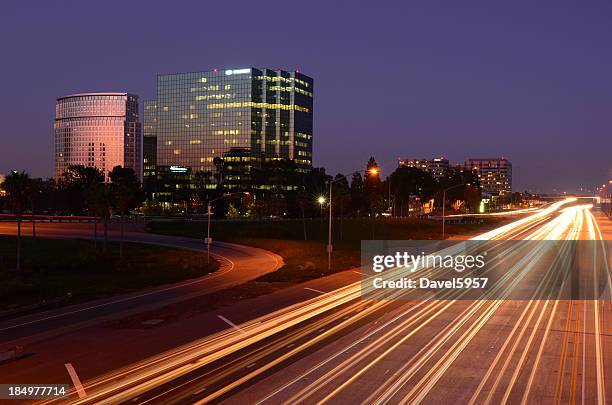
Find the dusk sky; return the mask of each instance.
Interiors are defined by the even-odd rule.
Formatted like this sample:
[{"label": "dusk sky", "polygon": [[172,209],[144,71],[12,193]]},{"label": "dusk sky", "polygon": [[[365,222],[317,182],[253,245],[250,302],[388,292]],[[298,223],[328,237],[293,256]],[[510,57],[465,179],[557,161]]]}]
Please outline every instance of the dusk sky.
[{"label": "dusk sky", "polygon": [[514,164],[514,191],[574,191],[579,187],[600,184],[612,174],[612,1],[419,1],[377,2],[291,1],[2,1],[0,16],[1,93],[0,173],[23,169],[35,176],[50,177],[53,173],[53,124],[55,97],[78,92],[127,91],[139,95],[141,101],[154,98],[156,74],[254,66],[300,70],[315,79],[314,164],[334,173],[359,170],[372,154],[388,175],[397,166],[397,158],[444,156],[457,163],[469,157],[508,157]]}]

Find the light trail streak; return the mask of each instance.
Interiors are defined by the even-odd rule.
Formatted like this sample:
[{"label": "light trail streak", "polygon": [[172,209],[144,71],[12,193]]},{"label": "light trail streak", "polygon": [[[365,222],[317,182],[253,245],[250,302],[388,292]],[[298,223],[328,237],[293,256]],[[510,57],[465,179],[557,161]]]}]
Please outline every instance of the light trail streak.
[{"label": "light trail streak", "polygon": [[[595,341],[596,363],[597,396],[598,403],[604,404],[606,403],[605,382],[602,350],[600,321],[601,317],[599,305],[599,299],[595,298],[593,301],[594,315],[594,325],[595,333],[594,337]],[[598,286],[597,267],[597,245],[594,243],[593,250],[593,255],[592,259],[593,263],[593,282],[594,296],[597,297]],[[594,240],[596,235],[592,215],[588,216],[588,230],[590,239]]]},{"label": "light trail streak", "polygon": [[[307,387],[302,390],[301,393],[311,393],[316,392],[316,390],[321,388],[321,386],[314,383]],[[291,403],[304,402],[307,398],[307,396],[302,396],[298,395],[294,396],[285,403]],[[320,380],[327,382],[332,381],[332,378],[334,378],[334,375],[327,374],[322,376]],[[532,258],[528,258],[524,261],[527,263]],[[339,392],[340,387],[336,388],[335,392]],[[332,398],[328,396],[324,400],[324,401]],[[358,373],[362,373],[363,368],[357,372]],[[383,358],[385,356],[381,356],[379,360]],[[353,374],[353,380],[355,377]]]},{"label": "light trail streak", "polygon": [[[511,358],[511,354],[515,352],[521,340],[523,335],[526,331],[526,328],[521,328],[518,337],[514,337],[520,325],[529,325],[534,315],[537,308],[538,302],[532,299],[523,310],[519,319],[515,324],[512,330],[500,350],[497,354],[473,395],[469,403],[472,404],[476,403],[478,396],[484,387],[487,381],[495,370],[496,366],[504,353],[506,348],[510,342],[514,343],[510,351],[510,355],[507,355],[504,363],[500,371],[498,371],[496,379],[493,384],[493,388],[489,389],[489,394],[484,403],[489,403],[505,371],[509,366]],[[524,323],[523,319],[529,311],[529,315]],[[533,298],[537,298],[536,294]]]},{"label": "light trail streak", "polygon": [[[359,282],[337,290],[256,319],[238,326],[245,332],[240,334],[234,331],[225,331],[192,343],[94,380],[86,384],[89,397],[74,403],[118,402],[128,400],[189,373],[215,361],[281,332],[310,320],[317,316],[326,314],[335,309],[358,300],[361,292],[361,286]],[[528,231],[540,222],[546,221],[572,199],[568,199],[551,205],[529,216],[476,237],[472,240],[485,240],[510,238],[515,234]],[[323,333],[311,343],[302,344],[279,358],[279,362],[272,362],[268,364],[277,364],[312,346],[317,342],[341,330],[381,308],[389,303],[381,302],[362,309],[364,314],[354,315]],[[450,305],[442,307],[434,301],[425,300],[405,312],[415,311],[411,319],[424,322],[439,309],[447,310]],[[267,364],[254,370],[240,379],[240,383],[229,384],[226,389],[221,389],[205,399],[211,400],[260,374],[271,367]],[[539,231],[532,232],[534,237],[544,237],[552,232],[550,226],[543,224]],[[562,214],[550,222],[557,225],[552,227],[553,232],[559,224],[559,217],[566,217]],[[388,323],[376,329],[376,334],[384,330]],[[335,320],[333,314],[326,322]],[[351,309],[359,308],[351,304]],[[396,332],[402,328],[391,329]],[[267,352],[262,351],[260,358]]]},{"label": "light trail streak", "polygon": [[[494,394],[511,362],[512,357],[517,350],[524,334],[533,317],[540,302],[531,300],[523,310],[521,316],[515,325],[478,386],[471,399],[470,404],[478,402],[477,398],[494,371],[502,356],[505,354],[505,360],[501,369],[497,373],[497,377],[489,391],[484,403],[491,403]],[[528,350],[534,340],[535,334],[551,300],[547,300],[542,307],[538,318],[526,345],[512,375],[510,382],[505,385],[506,389],[501,403],[506,403],[508,399],[513,386],[514,386],[520,370],[525,361]],[[550,326],[559,300],[555,300],[549,319],[545,334],[550,330]],[[566,239],[574,239],[580,226],[574,223]],[[537,357],[535,364],[532,367],[532,373],[529,378],[531,383],[539,361]],[[564,213],[566,217],[573,215],[573,219],[576,219],[577,211],[568,211]],[[563,228],[568,227],[568,221],[564,220],[555,226]],[[529,391],[530,383],[528,384],[522,400],[526,400]],[[504,352],[510,342],[514,343],[509,353]],[[523,318],[529,310],[529,315],[527,319],[524,323]],[[555,236],[560,236],[561,232],[556,232]],[[518,336],[515,335],[521,326]]]},{"label": "light trail streak", "polygon": [[499,212],[487,213],[482,213],[460,214],[455,214],[445,215],[445,218],[462,217],[478,217],[501,216],[508,216],[522,214],[534,213],[539,212],[544,209],[540,207],[536,207],[534,208],[530,208]]},{"label": "light trail streak", "polygon": [[[330,381],[330,375],[326,375],[325,377],[324,375],[325,380]],[[294,397],[288,402],[296,401],[296,399],[298,398]],[[502,234],[507,231],[505,229],[500,232],[498,233],[500,234]],[[269,398],[272,396],[269,396],[264,399],[265,400],[271,399]],[[300,400],[304,400],[304,398],[299,398]],[[206,399],[210,399],[212,398],[208,398]],[[259,402],[263,402],[263,400]],[[309,388],[305,389],[308,390],[308,389]],[[205,402],[204,400],[203,402]]]},{"label": "light trail streak", "polygon": [[[535,374],[539,366],[546,342],[548,338],[556,311],[559,303],[559,299],[555,299],[548,321],[545,327],[544,334],[540,342],[540,345],[533,365],[522,397],[521,404],[526,404],[535,378]],[[516,367],[511,382],[507,388],[502,401],[503,403],[507,403],[511,391],[516,383],[518,376],[518,371],[524,363],[526,358],[527,350],[524,350],[519,363],[519,367]],[[582,226],[582,220],[583,216],[576,210],[574,217],[578,217],[574,227],[567,239],[575,239],[578,235],[579,231]],[[566,260],[571,262],[572,258],[566,250],[564,255]],[[535,332],[537,328],[534,327],[530,340],[535,336]],[[528,341],[527,347],[531,347],[531,341]],[[567,278],[564,278],[562,288],[567,280]],[[545,310],[543,309],[540,315],[543,315]],[[562,287],[559,292],[559,296],[561,293]]]},{"label": "light trail streak", "polygon": [[[308,392],[312,392],[318,388],[316,385],[312,385],[302,390]],[[303,397],[293,397],[286,403],[290,403],[293,402],[297,400],[300,401],[306,399]],[[321,379],[326,381],[330,381],[330,378],[334,376],[328,374],[324,375]],[[328,400],[332,397],[328,396],[324,400]],[[570,221],[566,221],[566,223],[572,222]]]},{"label": "light trail streak", "polygon": [[[483,327],[485,323],[501,305],[502,301],[496,301],[494,305],[489,309],[490,313],[486,320],[477,322],[476,327],[472,329],[468,335],[465,334],[457,338],[454,347],[457,346],[457,349],[446,352],[441,360],[432,367],[426,376],[419,381],[412,389],[407,396],[402,399],[401,403],[420,403],[430,391],[435,384],[450,367],[452,364],[471,341],[479,330]],[[548,304],[547,300],[534,328],[530,340],[532,339],[543,316],[546,308]],[[538,290],[532,299],[537,297],[538,293],[545,290],[544,283],[541,283]],[[530,259],[529,264],[534,267],[537,261]],[[507,398],[502,399],[502,403],[506,402]],[[552,277],[547,277],[547,280],[552,280]],[[508,287],[511,289],[517,284]],[[488,398],[485,403],[490,402]],[[516,371],[513,377],[516,378]],[[541,256],[545,253],[541,251]],[[527,269],[527,273],[532,269]],[[550,270],[546,275],[550,275]],[[446,362],[441,364],[442,360]],[[520,369],[517,366],[515,370]],[[498,376],[502,376],[501,372]]]}]

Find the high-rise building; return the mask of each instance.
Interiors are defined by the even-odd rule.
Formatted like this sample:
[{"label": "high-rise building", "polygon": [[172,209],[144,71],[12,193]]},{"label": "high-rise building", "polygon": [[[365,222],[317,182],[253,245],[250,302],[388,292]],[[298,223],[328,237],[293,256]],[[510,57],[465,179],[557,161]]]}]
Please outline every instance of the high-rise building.
[{"label": "high-rise building", "polygon": [[449,169],[449,160],[443,157],[439,158],[406,159],[399,161],[399,166],[403,166],[412,167],[418,168],[429,173],[437,180],[443,177],[448,173]]},{"label": "high-rise building", "polygon": [[468,159],[464,167],[468,170],[476,170],[483,193],[492,196],[500,196],[504,194],[512,192],[512,163],[505,158],[487,158],[483,159]]},{"label": "high-rise building", "polygon": [[[145,103],[145,160],[161,166],[176,166],[188,167],[195,171],[215,171],[215,157],[222,158],[231,149],[247,149],[253,159],[285,159],[294,160],[299,170],[306,172],[312,167],[313,105],[313,80],[304,74],[279,70],[251,68],[160,75],[157,79],[157,97],[155,101]],[[155,143],[156,152],[154,157],[150,146]]]},{"label": "high-rise building", "polygon": [[140,179],[142,175],[142,138],[138,109],[138,96],[127,93],[82,93],[57,98],[54,128],[55,144],[55,177],[59,178],[69,165],[82,165],[101,169],[108,181],[108,173],[116,166],[121,166],[133,169]]},{"label": "high-rise building", "polygon": [[145,101],[144,105],[143,144],[143,172],[145,177],[152,173],[154,174],[157,163],[157,137],[155,136],[155,132],[157,121],[157,106],[155,102]]}]

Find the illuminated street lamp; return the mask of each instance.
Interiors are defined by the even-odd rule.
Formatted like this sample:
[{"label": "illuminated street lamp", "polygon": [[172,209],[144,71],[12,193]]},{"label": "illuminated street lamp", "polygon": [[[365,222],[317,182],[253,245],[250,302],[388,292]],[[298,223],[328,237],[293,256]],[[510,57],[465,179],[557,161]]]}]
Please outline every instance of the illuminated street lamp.
[{"label": "illuminated street lamp", "polygon": [[207,246],[207,264],[210,264],[210,250],[212,242],[211,231],[211,215],[212,203],[231,196],[240,194],[245,195],[249,195],[249,192],[232,192],[234,193],[229,193],[221,196],[212,200],[208,200],[207,207],[207,237],[205,238],[205,242]]},{"label": "illuminated street lamp", "polygon": [[[332,204],[333,200],[332,198],[333,184],[336,181],[347,177],[341,173],[340,175],[341,177],[334,179],[330,179],[329,186],[329,213],[328,236],[327,252],[328,254],[328,271],[332,270],[331,269],[331,264],[333,248],[332,239],[332,232],[333,210]],[[377,167],[372,167],[364,172],[373,176],[379,176],[381,170]],[[349,175],[361,174],[363,171],[355,171]],[[319,197],[320,202],[322,197]]]},{"label": "illuminated street lamp", "polygon": [[319,202],[320,208],[320,213],[321,223],[323,220],[323,207],[326,201],[325,197],[321,195],[317,199],[318,204]]}]

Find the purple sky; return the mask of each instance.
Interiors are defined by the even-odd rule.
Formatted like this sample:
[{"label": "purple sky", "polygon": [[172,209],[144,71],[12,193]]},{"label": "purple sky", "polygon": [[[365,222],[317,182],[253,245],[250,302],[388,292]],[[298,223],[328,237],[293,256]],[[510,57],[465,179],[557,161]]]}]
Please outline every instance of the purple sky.
[{"label": "purple sky", "polygon": [[514,189],[538,191],[571,190],[604,182],[612,169],[612,3],[608,1],[505,1],[425,1],[369,2],[291,1],[26,1],[7,0],[0,5],[0,119],[0,173],[13,169],[26,170],[37,177],[53,175],[52,123],[56,96],[89,91],[130,91],[146,100],[155,96],[155,74],[252,66],[301,70],[315,79],[315,165],[346,173],[362,167],[370,155],[375,155],[386,175],[395,168],[397,157],[445,156],[459,163],[467,158],[505,156],[514,163]]}]

